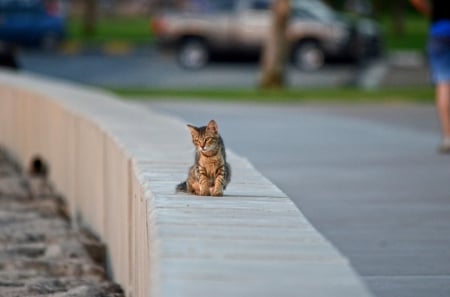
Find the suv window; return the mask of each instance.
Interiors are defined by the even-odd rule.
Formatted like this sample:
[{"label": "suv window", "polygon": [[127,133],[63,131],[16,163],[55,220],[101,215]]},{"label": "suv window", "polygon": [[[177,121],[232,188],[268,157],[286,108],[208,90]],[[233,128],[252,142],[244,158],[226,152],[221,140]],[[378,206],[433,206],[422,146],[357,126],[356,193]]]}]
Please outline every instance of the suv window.
[{"label": "suv window", "polygon": [[41,2],[36,0],[0,0],[0,8],[3,9],[29,9],[35,7],[39,7],[41,4]]},{"label": "suv window", "polygon": [[295,15],[297,10],[302,10],[301,16],[306,17],[309,13],[309,18],[312,18],[323,21],[328,21],[336,19],[336,14],[328,5],[321,1],[315,0],[292,0],[292,8]]},{"label": "suv window", "polygon": [[303,9],[299,8],[295,8],[294,10],[293,8],[292,15],[294,16],[302,19],[309,20],[316,19],[316,18],[310,11]]},{"label": "suv window", "polygon": [[21,0],[23,1],[4,0],[0,0],[0,13],[4,18],[5,16],[12,17],[18,17],[38,15],[42,13],[44,10],[40,2],[38,1],[34,1],[28,0],[30,1]]}]

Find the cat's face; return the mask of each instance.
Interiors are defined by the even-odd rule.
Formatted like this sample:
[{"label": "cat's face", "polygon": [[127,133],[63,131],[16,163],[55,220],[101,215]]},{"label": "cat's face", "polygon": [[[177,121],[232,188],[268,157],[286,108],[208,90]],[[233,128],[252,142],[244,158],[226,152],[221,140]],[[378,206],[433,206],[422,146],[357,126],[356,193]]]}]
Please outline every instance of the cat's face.
[{"label": "cat's face", "polygon": [[207,126],[201,127],[196,127],[191,125],[187,125],[190,131],[192,136],[192,140],[194,145],[199,152],[206,153],[216,151],[218,147],[219,138],[218,129],[217,123],[212,119]]}]

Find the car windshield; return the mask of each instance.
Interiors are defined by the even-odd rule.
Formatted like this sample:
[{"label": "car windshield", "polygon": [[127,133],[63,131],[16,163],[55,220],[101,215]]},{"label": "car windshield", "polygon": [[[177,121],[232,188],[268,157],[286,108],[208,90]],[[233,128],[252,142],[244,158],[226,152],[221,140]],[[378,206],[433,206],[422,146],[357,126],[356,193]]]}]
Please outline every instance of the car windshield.
[{"label": "car windshield", "polygon": [[327,5],[323,2],[319,0],[292,0],[292,7],[294,15],[302,17],[308,17],[319,20],[328,22],[337,18],[336,13]]}]

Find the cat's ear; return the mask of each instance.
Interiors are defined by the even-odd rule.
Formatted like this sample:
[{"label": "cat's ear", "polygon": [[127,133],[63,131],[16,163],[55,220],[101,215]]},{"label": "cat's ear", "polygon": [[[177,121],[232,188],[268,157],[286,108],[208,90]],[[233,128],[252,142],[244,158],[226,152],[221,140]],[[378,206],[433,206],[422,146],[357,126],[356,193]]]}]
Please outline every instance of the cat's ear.
[{"label": "cat's ear", "polygon": [[218,127],[217,123],[213,120],[212,120],[208,123],[207,130],[213,133],[218,133]]},{"label": "cat's ear", "polygon": [[193,126],[188,124],[187,126],[189,129],[193,137],[194,136],[198,136],[198,131],[197,127]]}]

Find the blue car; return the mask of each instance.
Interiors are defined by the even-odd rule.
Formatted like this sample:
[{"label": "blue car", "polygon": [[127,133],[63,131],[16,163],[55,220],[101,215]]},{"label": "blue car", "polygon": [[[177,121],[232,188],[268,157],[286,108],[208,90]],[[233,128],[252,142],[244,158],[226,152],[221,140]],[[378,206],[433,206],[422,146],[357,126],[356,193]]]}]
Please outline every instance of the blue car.
[{"label": "blue car", "polygon": [[65,37],[65,21],[62,14],[61,3],[56,0],[0,0],[0,42],[19,46],[30,47],[39,47],[47,49],[55,48]]}]

